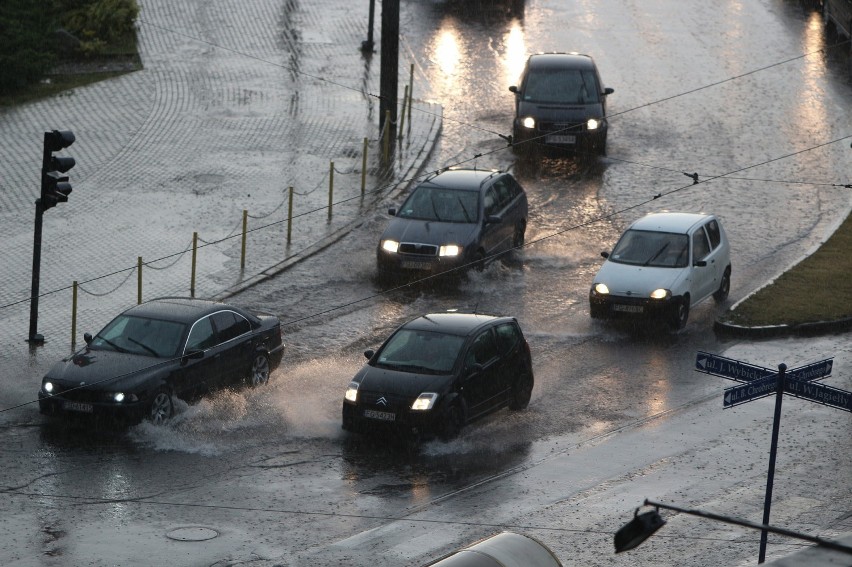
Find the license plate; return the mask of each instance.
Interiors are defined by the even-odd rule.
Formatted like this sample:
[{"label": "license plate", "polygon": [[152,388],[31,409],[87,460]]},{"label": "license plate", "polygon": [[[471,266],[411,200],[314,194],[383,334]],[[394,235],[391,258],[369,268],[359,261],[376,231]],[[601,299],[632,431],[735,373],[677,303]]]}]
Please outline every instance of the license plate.
[{"label": "license plate", "polygon": [[623,312],[630,313],[643,313],[643,306],[639,305],[625,305],[615,304],[611,307],[613,311]]},{"label": "license plate", "polygon": [[430,270],[432,265],[431,262],[425,261],[403,261],[401,265],[403,269],[426,270]]},{"label": "license plate", "polygon": [[93,412],[93,408],[92,404],[70,401],[65,401],[63,404],[63,409],[67,411],[74,411],[78,412],[91,413]]},{"label": "license plate", "polygon": [[544,138],[546,143],[557,144],[574,144],[576,141],[576,136],[572,135],[548,135]]},{"label": "license plate", "polygon": [[385,421],[395,421],[395,413],[389,412],[385,412],[373,410],[364,410],[364,417],[369,418]]}]

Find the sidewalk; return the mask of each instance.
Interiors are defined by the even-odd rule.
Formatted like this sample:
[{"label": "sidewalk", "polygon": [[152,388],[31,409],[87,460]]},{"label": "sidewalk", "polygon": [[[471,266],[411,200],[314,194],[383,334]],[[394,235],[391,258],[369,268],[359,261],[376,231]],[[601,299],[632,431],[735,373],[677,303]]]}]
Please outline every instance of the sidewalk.
[{"label": "sidewalk", "polygon": [[[379,54],[366,59],[359,50],[368,25],[368,7],[333,0],[297,5],[266,0],[232,5],[227,13],[215,13],[216,7],[187,0],[144,1],[138,24],[139,50],[145,69],[0,114],[0,155],[0,239],[3,257],[0,304],[0,360],[25,356],[30,318],[34,201],[38,197],[43,131],[72,129],[77,141],[58,155],[74,157],[78,165],[68,172],[74,190],[67,201],[44,214],[38,328],[47,341],[34,353],[51,361],[71,350],[72,282],[79,281],[76,346],[81,346],[83,331],[95,331],[119,311],[136,303],[139,277],[137,258],[142,257],[142,298],[190,294],[193,231],[198,233],[195,297],[226,297],[230,290],[249,285],[268,270],[305,259],[369,216],[391,192],[404,190],[424,165],[441,129],[441,107],[417,100],[418,77],[414,76],[414,105],[401,130],[390,167],[381,167],[379,129]],[[399,98],[409,82],[409,61],[400,58]],[[289,186],[294,188],[291,242],[287,243]],[[240,266],[244,209],[247,216],[245,269]],[[361,175],[365,137],[368,143],[364,196]],[[330,175],[333,179],[333,215],[328,214]]]}]

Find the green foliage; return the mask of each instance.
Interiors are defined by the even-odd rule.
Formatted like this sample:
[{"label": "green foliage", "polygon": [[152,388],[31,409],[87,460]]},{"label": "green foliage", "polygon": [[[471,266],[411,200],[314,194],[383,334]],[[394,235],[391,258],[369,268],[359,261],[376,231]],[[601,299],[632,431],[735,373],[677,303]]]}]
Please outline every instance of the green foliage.
[{"label": "green foliage", "polygon": [[138,16],[139,10],[136,0],[91,0],[83,2],[79,0],[66,1],[62,3],[70,9],[63,11],[62,21],[67,30],[76,36],[81,42],[81,50],[85,53],[102,53],[107,45],[123,41],[129,35],[134,33],[134,22]]},{"label": "green foliage", "polygon": [[12,92],[38,80],[54,64],[55,56],[46,39],[54,29],[55,20],[52,3],[47,0],[1,0],[0,5],[0,79],[0,93]]}]

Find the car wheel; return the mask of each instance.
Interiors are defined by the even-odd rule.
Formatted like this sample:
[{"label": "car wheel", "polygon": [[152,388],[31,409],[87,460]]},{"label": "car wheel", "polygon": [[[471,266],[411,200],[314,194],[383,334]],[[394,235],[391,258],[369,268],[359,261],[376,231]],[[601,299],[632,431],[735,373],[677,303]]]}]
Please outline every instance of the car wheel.
[{"label": "car wheel", "polygon": [[264,353],[258,353],[255,357],[249,372],[248,379],[249,385],[252,387],[257,387],[268,383],[270,372],[270,365],[268,356]]},{"label": "car wheel", "polygon": [[485,267],[485,256],[484,251],[480,250],[476,253],[474,261],[473,266],[476,271],[480,272],[484,271]]},{"label": "car wheel", "polygon": [[442,425],[440,436],[443,440],[449,440],[457,437],[464,423],[464,419],[462,409],[458,403],[452,403],[447,409],[444,415],[444,421]]},{"label": "car wheel", "polygon": [[524,374],[519,380],[512,392],[512,396],[509,405],[509,409],[514,410],[521,410],[527,407],[531,398],[534,382],[532,375],[528,374]]},{"label": "car wheel", "polygon": [[525,230],[526,226],[524,221],[521,221],[516,225],[513,240],[513,248],[518,248],[523,246],[525,241]]},{"label": "car wheel", "polygon": [[174,414],[174,405],[172,397],[169,391],[165,388],[161,388],[154,396],[149,406],[147,417],[148,421],[155,425],[164,425]]},{"label": "car wheel", "polygon": [[714,292],[713,297],[716,302],[722,302],[728,297],[730,288],[730,268],[726,268],[718,290]]},{"label": "car wheel", "polygon": [[688,319],[690,306],[690,301],[689,296],[684,296],[674,307],[671,317],[670,325],[673,330],[679,330],[685,327]]}]

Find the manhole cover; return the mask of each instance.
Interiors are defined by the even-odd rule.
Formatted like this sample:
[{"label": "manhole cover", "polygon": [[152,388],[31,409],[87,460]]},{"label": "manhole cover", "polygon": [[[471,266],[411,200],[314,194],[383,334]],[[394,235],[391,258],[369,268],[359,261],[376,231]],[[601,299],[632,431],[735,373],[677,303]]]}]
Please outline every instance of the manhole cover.
[{"label": "manhole cover", "polygon": [[166,534],[168,538],[179,541],[203,541],[212,539],[218,536],[220,533],[213,529],[204,527],[182,527],[171,530]]}]

